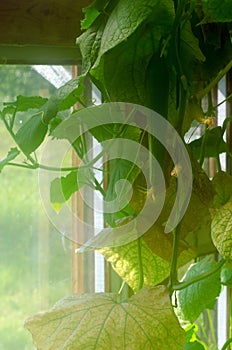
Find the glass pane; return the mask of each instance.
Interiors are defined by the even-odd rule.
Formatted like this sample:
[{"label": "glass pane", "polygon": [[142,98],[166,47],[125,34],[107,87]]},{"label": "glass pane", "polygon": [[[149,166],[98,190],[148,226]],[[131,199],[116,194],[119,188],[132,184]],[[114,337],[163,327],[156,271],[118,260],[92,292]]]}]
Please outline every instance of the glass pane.
[{"label": "glass pane", "polygon": [[[0,209],[1,222],[0,229],[0,307],[1,311],[0,318],[0,350],[29,350],[34,349],[30,335],[23,325],[26,318],[41,310],[46,309],[54,304],[57,300],[71,292],[71,243],[58,233],[49,221],[41,205],[38,184],[37,172],[13,167],[5,167],[0,176]],[[23,95],[30,96],[39,94],[47,98],[59,86],[49,81],[49,73],[45,78],[31,66],[0,66],[1,87],[0,94],[0,101],[14,101],[17,95]],[[1,146],[0,151],[0,160],[5,157],[10,147],[14,147],[14,143],[5,130],[3,123],[0,123]],[[15,121],[19,125],[24,122],[27,115],[23,114]],[[69,77],[71,68],[65,68]],[[60,73],[56,71],[56,79]]]}]

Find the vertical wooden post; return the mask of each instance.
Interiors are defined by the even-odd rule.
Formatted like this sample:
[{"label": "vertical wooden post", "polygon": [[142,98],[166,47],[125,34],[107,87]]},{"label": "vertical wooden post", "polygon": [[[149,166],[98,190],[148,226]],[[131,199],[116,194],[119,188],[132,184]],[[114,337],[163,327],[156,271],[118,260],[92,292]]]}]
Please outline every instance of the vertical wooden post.
[{"label": "vertical wooden post", "polygon": [[[232,149],[232,124],[230,121],[227,125],[227,129],[226,134],[227,144],[230,151],[231,153]],[[226,83],[226,87],[227,95],[228,96],[232,94],[232,70],[230,70],[227,75]],[[227,155],[226,160],[226,168],[228,173],[231,174],[232,174],[232,161],[231,157]],[[227,117],[231,117],[232,115],[232,99],[229,99],[226,104],[227,112]]]},{"label": "vertical wooden post", "polygon": [[[85,233],[84,222],[90,222],[94,224],[93,210],[86,205],[85,204],[85,196],[91,197],[91,193],[89,188],[86,188],[82,196],[79,192],[75,193],[72,197],[72,209],[73,213],[72,234],[72,242],[73,240],[72,249],[72,291],[75,293],[81,293],[86,292],[90,293],[95,291],[95,273],[94,256],[94,252],[90,252],[82,254],[76,253],[76,249],[80,247],[85,241]],[[86,83],[86,90],[85,94],[87,101],[91,98],[91,86],[87,80]],[[72,165],[77,166],[81,164],[81,161],[78,157],[74,151],[72,157]],[[92,144],[92,138],[86,135],[86,141],[89,150]],[[77,65],[73,69],[73,77],[77,77],[79,68]],[[74,108],[79,109],[83,107],[78,104]],[[78,222],[75,218],[76,215],[78,218]],[[91,200],[93,203],[93,198]]]},{"label": "vertical wooden post", "polygon": [[[78,192],[72,196],[72,210],[74,214],[72,225],[72,242],[73,240],[72,247],[72,293],[84,293],[84,256],[81,254],[77,254],[75,250],[79,247],[78,240],[81,244],[80,240],[83,241],[84,239],[84,229],[83,225],[78,225],[75,219],[75,212],[78,217],[84,221],[84,205],[83,200],[80,194]],[[72,166],[79,166],[80,162],[75,152],[73,150],[72,157]],[[73,77],[78,76],[78,66],[73,66]],[[76,108],[77,109],[81,108],[77,103]]]},{"label": "vertical wooden post", "polygon": [[[228,323],[227,334],[228,338],[232,336],[231,325],[231,314],[232,310],[231,303],[231,288],[227,287],[227,317]],[[227,123],[226,138],[229,151],[232,152],[232,122]],[[226,82],[226,96],[228,96],[232,94],[232,69],[227,73]],[[232,99],[229,99],[226,103],[226,113],[227,117],[231,117],[232,115]],[[232,161],[231,157],[227,154],[226,161],[226,168],[228,173],[232,175]],[[229,348],[232,349],[232,345],[230,345]]]}]

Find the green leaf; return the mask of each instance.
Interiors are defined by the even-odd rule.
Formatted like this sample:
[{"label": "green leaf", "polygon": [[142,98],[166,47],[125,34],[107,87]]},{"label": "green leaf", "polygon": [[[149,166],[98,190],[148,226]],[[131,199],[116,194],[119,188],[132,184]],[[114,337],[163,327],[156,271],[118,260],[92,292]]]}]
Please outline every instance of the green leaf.
[{"label": "green leaf", "polygon": [[[83,59],[85,74],[92,67],[91,74],[94,81],[102,91],[103,95],[108,99],[107,91],[110,91],[110,97],[112,101],[123,101],[139,103],[144,105],[147,95],[149,87],[145,84],[145,80],[150,77],[148,66],[154,52],[159,50],[161,41],[163,36],[167,36],[171,30],[174,17],[174,9],[172,0],[161,1],[146,1],[137,0],[134,3],[129,0],[116,2],[112,7],[111,13],[107,10],[108,14],[102,14],[94,23],[92,27],[76,40],[80,47]],[[161,90],[163,94],[163,85],[167,91],[164,75],[160,80],[155,83],[157,94],[153,94],[153,98],[160,102],[159,95]],[[156,73],[162,75],[163,70],[157,69]],[[164,59],[160,59],[162,66]],[[153,79],[153,83],[157,80]],[[148,102],[151,103],[152,99]]]},{"label": "green leaf", "polygon": [[81,22],[81,29],[88,29],[93,23],[100,14],[104,11],[107,6],[109,2],[109,0],[94,0],[89,6],[84,8],[83,11],[84,15],[85,13],[85,17]]},{"label": "green leaf", "polygon": [[[103,94],[112,101],[122,101],[136,103],[148,106],[155,109],[164,116],[166,114],[168,94],[168,70],[164,58],[160,56],[160,41],[169,34],[171,29],[174,15],[173,11],[173,2],[168,1],[157,4],[151,20],[143,23],[126,39],[118,42],[115,38],[115,45],[110,51],[99,51],[98,58],[90,72],[95,82],[103,92]],[[101,81],[104,81],[104,91],[101,87]],[[104,47],[104,38],[102,38],[102,44]]]},{"label": "green leaf", "polygon": [[46,103],[48,99],[40,96],[23,96],[19,95],[18,97],[17,95],[17,111],[26,111],[33,108],[34,109],[40,108],[42,106]]},{"label": "green leaf", "polygon": [[[134,240],[134,241],[122,246],[110,248],[103,248],[98,251],[106,258],[106,260],[111,264],[113,268],[122,279],[123,279],[135,292],[138,288],[140,277],[140,270],[138,252],[138,240]],[[144,286],[150,286],[155,285],[162,282],[166,278],[168,277],[170,270],[170,263],[167,261],[156,255],[151,251],[146,243],[141,238],[141,251],[143,271],[144,281]]]},{"label": "green leaf", "polygon": [[158,19],[157,27],[162,26],[164,22],[167,24],[169,20],[168,15],[170,16],[170,10],[173,16],[173,5],[171,1],[167,0],[161,2],[157,0],[135,0],[132,2],[129,0],[120,0],[114,8],[107,21],[102,38],[101,43],[99,54],[99,58],[105,53],[118,45],[130,37],[134,33],[141,23],[151,17],[154,22]]},{"label": "green leaf", "polygon": [[227,152],[228,149],[226,144],[222,137],[222,131],[220,126],[219,126],[212,129],[206,130],[204,135],[198,139],[193,141],[189,144],[191,148],[196,159],[200,159],[201,154],[202,142],[205,142],[204,151],[204,156],[207,157],[218,157],[219,153]]},{"label": "green leaf", "polygon": [[232,200],[230,199],[226,204],[216,211],[216,213],[214,214],[211,226],[211,233],[213,242],[216,247],[223,258],[227,260],[232,260]]},{"label": "green leaf", "polygon": [[87,74],[90,69],[94,64],[97,58],[101,43],[101,41],[104,30],[105,25],[108,19],[108,15],[106,14],[102,14],[102,15],[98,17],[91,27],[79,37],[77,38],[76,42],[80,49],[82,56],[82,70],[83,74]]},{"label": "green leaf", "polygon": [[216,193],[214,199],[214,203],[217,207],[218,205],[220,206],[226,204],[229,200],[232,195],[232,176],[225,172],[221,171],[217,173],[216,174],[212,181],[212,183]]},{"label": "green leaf", "polygon": [[28,155],[37,149],[43,141],[46,135],[48,129],[48,125],[45,124],[42,112],[39,112],[31,117],[18,131],[15,136],[16,140],[17,143],[23,152],[27,155]]},{"label": "green leaf", "polygon": [[18,156],[20,152],[17,148],[11,148],[8,153],[6,158],[0,161],[0,174],[2,170],[7,164]]},{"label": "green leaf", "polygon": [[180,50],[180,54],[182,59],[181,62],[182,68],[184,71],[184,73],[189,80],[195,76],[196,69],[198,64],[200,64],[206,60],[206,59],[199,46],[199,42],[198,40],[192,32],[191,23],[190,21],[185,21],[182,26],[181,31]]},{"label": "green leaf", "polygon": [[114,226],[117,219],[121,218],[120,212],[123,211],[125,217],[125,211],[127,216],[133,215],[134,211],[128,206],[132,195],[132,185],[135,180],[140,172],[140,169],[136,165],[129,161],[125,159],[115,159],[109,163],[110,174],[108,186],[105,198],[105,202],[114,202],[117,207],[118,205],[121,209],[117,210],[116,207],[112,214],[108,214],[106,209],[105,219],[106,219],[110,226]]},{"label": "green leaf", "polygon": [[195,324],[190,324],[189,327],[188,325],[186,329],[185,327],[186,337],[186,343],[188,343],[196,339],[197,327],[197,325]]},{"label": "green leaf", "polygon": [[222,0],[224,1],[218,0],[201,0],[200,3],[204,16],[203,21],[202,19],[201,23],[223,22],[231,22],[232,20],[232,13],[231,0]]},{"label": "green leaf", "polygon": [[229,263],[225,264],[222,268],[221,273],[221,283],[224,285],[228,286],[230,289],[232,286],[232,267],[231,263]]},{"label": "green leaf", "polygon": [[84,87],[83,83],[84,79],[84,76],[80,76],[72,79],[57,90],[42,107],[39,111],[42,111],[44,115],[43,120],[44,118],[45,123],[49,123],[51,119],[52,119],[57,116],[58,111],[65,110],[69,108],[75,104],[76,102],[81,100],[81,97],[83,93]]},{"label": "green leaf", "polygon": [[[221,288],[220,277],[220,269],[218,271],[204,279],[197,282],[178,292],[178,299],[181,312],[183,318],[191,322],[194,322],[205,308],[210,308],[215,303],[216,299],[220,293]],[[208,256],[197,263],[193,264],[188,271],[184,277],[183,282],[191,281],[194,278],[210,270],[218,264],[214,261],[210,261]]]},{"label": "green leaf", "polygon": [[204,350],[206,349],[203,344],[205,343],[201,342],[200,342],[196,339],[199,338],[198,334],[198,326],[195,324],[191,324],[185,328],[186,336],[186,344],[184,350]]},{"label": "green leaf", "polygon": [[[84,77],[80,76],[71,80],[63,86],[57,90],[55,94],[41,107],[39,112],[30,118],[18,131],[16,135],[16,140],[18,144],[24,153],[28,155],[37,149],[44,139],[48,129],[48,124],[52,118],[56,117],[58,111],[67,109],[77,102],[83,92],[83,81]],[[26,108],[30,103],[30,99],[28,100],[23,98],[22,101],[21,109]],[[38,103],[37,99],[32,101],[35,106],[35,102]]]},{"label": "green leaf", "polygon": [[[122,125],[118,123],[110,124],[111,123],[107,124],[106,124],[95,127],[90,130],[90,133],[95,137],[98,142],[102,142],[109,139],[116,138],[124,138],[133,140],[139,142],[141,134],[141,130],[137,127],[136,127],[129,125]],[[88,120],[87,120],[83,118],[83,122],[87,125],[88,125]],[[89,120],[91,126],[92,121],[90,120]],[[93,116],[94,118],[94,113]]]},{"label": "green leaf", "polygon": [[4,106],[8,107],[12,107],[16,109],[17,112],[22,112],[26,111],[30,109],[37,109],[41,107],[46,103],[48,99],[38,96],[25,96],[19,95],[18,97],[17,95],[17,100],[14,102],[4,103]]},{"label": "green leaf", "polygon": [[188,343],[187,343],[184,348],[184,350],[205,350],[205,348],[202,344],[197,341],[192,342]]},{"label": "green leaf", "polygon": [[77,173],[76,171],[72,171],[66,176],[60,178],[56,178],[51,182],[50,189],[50,199],[51,203],[62,203],[68,200],[72,194],[78,190],[77,179]]},{"label": "green leaf", "polygon": [[34,341],[38,349],[49,350],[56,350],[60,349],[67,350],[84,349],[107,350],[139,350],[143,349],[150,350],[156,349],[169,350],[183,350],[185,342],[185,332],[180,326],[170,304],[169,295],[168,291],[162,286],[156,287],[147,287],[141,290],[129,299],[120,303],[118,294],[106,294],[102,293],[92,294],[77,294],[63,299],[47,312],[39,314],[26,321],[26,327],[33,335]]},{"label": "green leaf", "polygon": [[88,184],[89,178],[89,169],[85,167],[80,167],[78,170],[72,171],[67,175],[60,178],[56,178],[51,182],[50,189],[50,200],[54,208],[59,211],[64,203],[71,197],[71,195],[77,191],[85,185]]}]

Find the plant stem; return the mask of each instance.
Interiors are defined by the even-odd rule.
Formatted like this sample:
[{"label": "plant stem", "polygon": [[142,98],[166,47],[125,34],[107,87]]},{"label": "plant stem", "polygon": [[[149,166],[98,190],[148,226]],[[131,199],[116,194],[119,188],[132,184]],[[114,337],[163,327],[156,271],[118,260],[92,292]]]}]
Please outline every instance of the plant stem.
[{"label": "plant stem", "polygon": [[216,109],[221,105],[226,102],[230,99],[232,98],[232,93],[228,95],[224,100],[217,104],[218,105],[213,106],[213,109]]},{"label": "plant stem", "polygon": [[170,294],[171,296],[175,288],[173,288],[178,281],[177,274],[177,266],[178,250],[180,231],[180,222],[177,227],[173,230],[173,244],[172,255],[170,271],[170,277],[168,287],[170,290]]},{"label": "plant stem", "polygon": [[12,166],[17,167],[24,168],[32,170],[36,170],[35,169],[34,165],[31,165],[27,164],[29,165],[17,163],[11,162],[8,163],[4,166]]},{"label": "plant stem", "polygon": [[143,268],[142,255],[142,251],[141,238],[138,238],[137,242],[138,246],[138,257],[139,273],[139,277],[138,290],[142,289],[142,288],[144,284],[144,277]]},{"label": "plant stem", "polygon": [[214,344],[217,345],[216,334],[215,336],[215,331],[212,319],[212,314],[211,316],[210,310],[206,309],[208,310],[206,310],[209,323],[209,325],[212,336]]},{"label": "plant stem", "polygon": [[12,130],[12,129],[8,124],[3,113],[0,112],[1,116],[1,120],[2,119],[5,126],[10,135],[14,141],[16,143],[23,153],[32,164],[35,164],[35,160],[29,155],[25,154],[18,144],[14,133]]},{"label": "plant stem", "polygon": [[222,78],[232,67],[232,59],[217,75],[204,89],[195,94],[195,98],[196,96],[197,100],[201,100],[204,96],[208,94],[212,89]]},{"label": "plant stem", "polygon": [[206,138],[206,133],[207,131],[206,128],[202,138],[202,142],[200,151],[200,155],[199,162],[201,168],[203,166],[205,155],[204,157],[205,152]]},{"label": "plant stem", "polygon": [[127,282],[123,281],[118,292],[119,296],[121,294],[126,283]]},{"label": "plant stem", "polygon": [[225,261],[223,258],[217,265],[210,270],[196,277],[189,281],[181,282],[180,282],[177,284],[172,286],[172,289],[176,291],[177,290],[182,290],[186,288],[194,283],[198,282],[210,276],[216,272],[224,265]]},{"label": "plant stem", "polygon": [[222,350],[226,350],[228,346],[228,345],[232,343],[232,337],[228,339],[225,343],[221,349]]},{"label": "plant stem", "polygon": [[221,165],[220,158],[219,154],[216,158],[216,162],[218,171],[219,172],[222,170]]}]

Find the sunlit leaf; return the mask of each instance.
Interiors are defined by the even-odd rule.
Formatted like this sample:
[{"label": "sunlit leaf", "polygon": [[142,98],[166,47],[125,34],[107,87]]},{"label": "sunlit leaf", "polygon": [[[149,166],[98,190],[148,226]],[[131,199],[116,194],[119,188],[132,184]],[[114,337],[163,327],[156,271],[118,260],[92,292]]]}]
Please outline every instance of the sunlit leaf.
[{"label": "sunlit leaf", "polygon": [[[117,273],[133,290],[137,290],[139,283],[141,271],[140,271],[138,247],[138,239],[120,247],[105,248],[99,249],[100,253],[104,255],[107,261],[111,263],[112,266]],[[145,242],[141,238],[141,253],[143,274],[144,282],[144,286],[150,286],[155,285],[161,282],[169,275],[170,269],[170,264],[169,262],[154,254],[149,248]]]},{"label": "sunlit leaf", "polygon": [[[221,288],[220,277],[220,269],[211,275],[197,282],[192,284],[186,288],[178,292],[178,300],[181,311],[182,317],[186,320],[193,322],[197,319],[201,312],[206,308],[212,308],[212,307],[216,301],[216,299],[220,293]],[[210,261],[208,256],[207,257],[192,265],[184,277],[183,281],[190,281],[201,274],[210,270],[215,267],[218,263],[214,261]]]},{"label": "sunlit leaf", "polygon": [[212,239],[214,244],[223,258],[227,260],[232,260],[232,200],[229,200],[224,206],[217,210],[213,217],[211,228]]},{"label": "sunlit leaf", "polygon": [[150,350],[160,349],[165,350],[183,350],[185,342],[185,332],[180,326],[173,312],[169,297],[169,292],[162,286],[156,287],[147,287],[139,291],[136,295],[125,301],[119,301],[119,296],[116,294],[106,294],[102,293],[73,295],[62,300],[47,312],[38,314],[26,322],[26,326],[33,335],[34,341],[38,349],[45,350],[74,350],[79,349],[112,350],[139,350],[143,349]]},{"label": "sunlit leaf", "polygon": [[198,328],[197,324],[190,324],[185,328],[186,336],[186,344],[184,348],[184,350],[204,350],[207,348],[203,345],[204,343],[198,339],[200,339],[198,332]]}]

